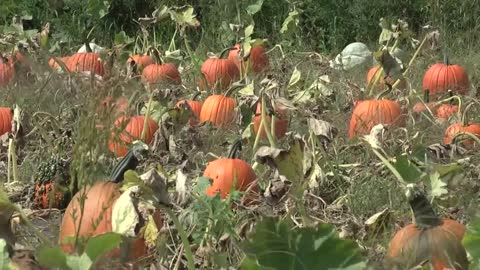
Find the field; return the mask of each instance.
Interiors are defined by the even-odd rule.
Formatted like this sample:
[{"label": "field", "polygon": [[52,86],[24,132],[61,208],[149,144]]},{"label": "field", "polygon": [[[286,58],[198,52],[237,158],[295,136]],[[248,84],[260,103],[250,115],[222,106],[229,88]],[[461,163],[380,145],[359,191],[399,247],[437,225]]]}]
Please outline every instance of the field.
[{"label": "field", "polygon": [[[38,2],[35,6],[8,0],[0,10],[0,40],[0,196],[0,269],[389,269],[480,269],[479,155],[475,154],[480,144],[480,59],[477,28],[480,9],[472,2],[421,5],[419,1],[394,1],[388,7],[378,2],[372,10],[361,0],[342,12],[344,1],[323,1],[323,9],[310,1],[289,2],[276,5],[271,1],[219,2],[215,7],[203,1],[164,6],[145,0],[129,8],[114,1],[91,0],[84,8],[74,3],[50,0],[48,9]],[[385,8],[403,10],[404,15],[379,14]],[[33,11],[34,15],[6,16],[23,9]],[[461,19],[446,18],[449,12]]]}]

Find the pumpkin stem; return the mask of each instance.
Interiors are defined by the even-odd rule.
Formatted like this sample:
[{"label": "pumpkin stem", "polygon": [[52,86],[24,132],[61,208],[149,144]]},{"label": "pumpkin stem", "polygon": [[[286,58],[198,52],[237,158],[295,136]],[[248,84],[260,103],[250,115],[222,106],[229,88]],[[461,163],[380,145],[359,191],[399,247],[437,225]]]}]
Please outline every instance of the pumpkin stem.
[{"label": "pumpkin stem", "polygon": [[391,92],[391,89],[387,89],[383,91],[378,94],[375,98],[377,100],[378,100],[385,97],[387,94]]},{"label": "pumpkin stem", "polygon": [[151,56],[154,58],[156,63],[161,65],[162,63],[163,65],[163,60],[161,56],[161,54],[158,48],[153,47],[155,46],[150,46],[148,50],[149,51]]},{"label": "pumpkin stem", "polygon": [[112,171],[110,178],[112,182],[117,183],[123,181],[124,177],[124,173],[128,170],[135,170],[139,163],[139,160],[143,158],[148,152],[148,146],[140,141],[134,142],[132,148],[128,152],[116,165]]},{"label": "pumpkin stem", "polygon": [[228,47],[230,48],[225,48],[227,49],[222,50],[219,56],[219,58],[225,58],[227,53],[228,52],[235,49],[235,47]]},{"label": "pumpkin stem", "polygon": [[425,229],[441,225],[442,223],[441,219],[437,216],[432,207],[425,194],[412,184],[408,184],[406,187],[406,195],[412,211],[413,213],[413,222],[415,226],[421,229]]},{"label": "pumpkin stem", "polygon": [[201,91],[198,91],[193,95],[191,100],[195,101],[197,97],[198,98],[201,94]]},{"label": "pumpkin stem", "polygon": [[227,158],[231,159],[235,159],[239,157],[238,156],[239,153],[242,149],[242,139],[237,139],[232,145],[228,155]]},{"label": "pumpkin stem", "polygon": [[448,55],[446,48],[443,53],[443,58],[444,64],[448,66],[449,64],[450,66],[450,64],[449,60]]},{"label": "pumpkin stem", "polygon": [[425,103],[431,102],[430,101],[430,91],[431,90],[427,89],[425,90],[424,91],[424,96],[423,98]]}]

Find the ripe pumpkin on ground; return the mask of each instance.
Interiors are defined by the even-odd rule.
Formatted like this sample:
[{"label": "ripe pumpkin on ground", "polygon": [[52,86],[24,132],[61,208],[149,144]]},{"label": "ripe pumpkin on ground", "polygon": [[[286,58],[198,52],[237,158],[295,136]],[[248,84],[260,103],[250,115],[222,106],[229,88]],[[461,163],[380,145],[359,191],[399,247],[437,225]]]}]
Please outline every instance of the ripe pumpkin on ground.
[{"label": "ripe pumpkin on ground", "polygon": [[[228,48],[221,53],[219,58],[213,57],[207,59],[203,64],[201,68],[201,73],[202,73],[208,88],[212,90],[223,90],[229,88],[232,84],[234,82],[240,78],[240,74],[239,70],[233,61],[227,58],[224,58],[226,52],[232,48]],[[199,78],[199,88],[204,91],[205,87],[203,78]]]},{"label": "ripe pumpkin on ground", "polygon": [[172,63],[164,63],[160,57],[160,53],[155,47],[150,49],[154,58],[154,63],[145,66],[142,72],[142,79],[150,84],[150,86],[154,86],[160,84],[166,83],[167,84],[176,84],[180,85],[182,83],[181,76],[176,66]]},{"label": "ripe pumpkin on ground", "polygon": [[141,73],[146,66],[147,68],[147,66],[155,63],[155,59],[151,56],[149,55],[140,55],[136,54],[131,56],[127,59],[127,64],[128,66],[135,65],[137,71]]},{"label": "ripe pumpkin on ground", "polygon": [[436,117],[442,119],[447,120],[452,116],[458,112],[459,108],[459,106],[458,105],[448,104],[443,104],[439,106],[436,112]]},{"label": "ripe pumpkin on ground", "polygon": [[455,65],[450,64],[447,57],[445,55],[444,63],[438,63],[431,66],[425,73],[423,79],[422,85],[424,90],[427,89],[430,91],[430,96],[433,97],[443,93],[450,89],[456,94],[466,94],[469,88],[469,81],[468,76],[465,70],[462,66],[454,64]]},{"label": "ripe pumpkin on ground", "polygon": [[[462,118],[460,122],[454,123],[449,126],[445,131],[443,142],[446,144],[453,143],[453,140],[459,133],[466,132],[473,134],[475,136],[480,137],[480,124],[468,121],[467,113],[474,103],[469,103],[464,110]],[[461,142],[464,147],[473,148],[476,144],[473,139],[466,139]],[[458,140],[463,138],[463,136],[455,138]]]},{"label": "ripe pumpkin on ground", "polygon": [[388,125],[392,127],[401,127],[405,125],[405,118],[398,103],[394,101],[386,99],[373,99],[371,100],[364,100],[358,102],[353,111],[350,122],[349,133],[349,137],[352,138],[358,135],[368,135],[373,126],[380,124]]},{"label": "ripe pumpkin on ground", "polygon": [[240,54],[240,44],[236,44],[233,49],[229,51],[228,57],[237,67],[243,75],[247,69],[255,73],[260,73],[268,67],[269,61],[268,57],[265,52],[265,48],[261,45],[253,45],[247,58],[245,60]]},{"label": "ripe pumpkin on ground", "polygon": [[12,124],[13,112],[11,108],[4,107],[0,107],[0,136],[6,133],[8,133],[12,131]]},{"label": "ripe pumpkin on ground", "polygon": [[3,58],[3,55],[0,54],[0,87],[6,86],[14,76],[14,68],[10,64],[6,58]]},{"label": "ripe pumpkin on ground", "polygon": [[[96,182],[95,184],[83,188],[73,197],[64,214],[60,228],[59,239],[59,244],[63,251],[69,253],[73,253],[75,248],[68,238],[75,236],[78,229],[78,237],[84,239],[104,234],[112,231],[112,211],[116,200],[120,197],[121,193],[118,185],[112,182]],[[129,260],[135,260],[146,255],[148,250],[144,239],[140,237],[133,240],[130,247]],[[161,228],[163,223],[158,211],[154,213],[154,218],[157,228]],[[84,209],[82,218],[80,219],[81,212],[80,203],[80,198],[85,195]],[[120,250],[117,248],[108,254],[116,257],[120,255]],[[74,219],[73,215],[77,216]]]},{"label": "ripe pumpkin on ground", "polygon": [[[385,89],[385,84],[393,85],[396,82],[389,76],[384,79],[385,75],[384,71],[382,70],[380,65],[377,65],[369,69],[366,80],[367,85],[372,84],[373,84],[376,79],[377,81],[377,77],[380,77],[376,85],[376,89],[381,90]],[[406,87],[406,81],[405,79],[401,79],[397,87],[399,89],[405,89]]]},{"label": "ripe pumpkin on ground", "polygon": [[[213,180],[212,184],[206,190],[206,194],[209,196],[214,196],[218,193],[220,193],[220,198],[225,199],[234,185],[235,180],[235,189],[239,191],[244,191],[256,180],[256,174],[250,165],[241,159],[236,158],[236,154],[241,146],[241,140],[238,140],[233,146],[227,158],[220,158],[208,163],[208,164],[204,171],[203,176]],[[258,187],[254,184],[251,189],[251,191],[258,191]]]},{"label": "ripe pumpkin on ground", "polygon": [[203,102],[194,100],[181,100],[176,103],[175,107],[177,108],[181,108],[183,106],[187,106],[188,110],[192,111],[193,116],[189,118],[189,122],[188,120],[190,126],[195,126],[198,122],[200,118],[200,116],[201,110],[203,106]]},{"label": "ripe pumpkin on ground", "polygon": [[202,106],[199,119],[201,123],[210,122],[214,125],[218,127],[226,127],[233,123],[235,118],[235,113],[236,103],[235,99],[224,95],[212,95],[207,97]]},{"label": "ripe pumpkin on ground", "polygon": [[[277,107],[275,110],[275,134],[276,138],[282,138],[287,131],[288,127],[288,120],[285,112],[280,110]],[[258,102],[256,110],[255,115],[253,119],[254,134],[257,135],[259,130],[262,119],[261,114],[262,110],[262,106],[261,102]],[[271,123],[272,115],[266,114],[266,125],[269,130],[271,129]],[[260,136],[261,139],[265,139],[267,135],[263,127]]]},{"label": "ripe pumpkin on ground", "polygon": [[[60,66],[54,58],[50,58],[49,62],[48,63],[51,68],[55,70],[60,69],[62,68]],[[63,57],[57,58],[58,60],[62,62],[66,65],[66,64],[68,61],[69,57],[67,56],[68,57]]]},{"label": "ripe pumpkin on ground", "polygon": [[[123,131],[119,133],[113,132],[112,134],[112,138],[109,143],[109,150],[114,153],[118,157],[122,157],[126,155],[128,151],[128,145],[135,140],[140,139],[142,132],[145,120],[145,116],[135,116],[128,118],[125,116],[121,116],[115,121],[114,125],[116,128],[120,128],[128,121]],[[146,144],[150,144],[152,142],[154,134],[159,128],[157,123],[149,117],[146,128],[147,128],[146,132],[145,141]]]},{"label": "ripe pumpkin on ground", "polygon": [[465,232],[465,226],[452,219],[442,219],[437,216],[433,210],[428,200],[422,192],[412,184],[408,184],[406,195],[413,213],[413,223],[406,226],[395,234],[390,242],[387,253],[387,262],[393,265],[402,267],[398,269],[410,269],[427,260],[433,265],[435,270],[451,269],[464,270],[468,270],[468,262],[466,252],[461,242]]},{"label": "ripe pumpkin on ground", "polygon": [[66,60],[66,66],[70,72],[92,72],[102,77],[105,73],[104,65],[98,53],[86,52],[88,53],[77,53],[73,55]]}]

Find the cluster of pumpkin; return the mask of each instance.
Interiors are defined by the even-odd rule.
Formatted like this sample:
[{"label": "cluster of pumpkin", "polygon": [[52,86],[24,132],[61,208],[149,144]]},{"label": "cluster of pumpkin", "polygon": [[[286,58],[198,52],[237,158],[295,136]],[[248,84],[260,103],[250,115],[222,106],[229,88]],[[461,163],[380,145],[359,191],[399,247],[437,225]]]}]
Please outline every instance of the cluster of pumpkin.
[{"label": "cluster of pumpkin", "polygon": [[[469,81],[467,73],[462,66],[450,64],[446,59],[444,63],[437,63],[431,66],[425,73],[423,78],[424,102],[419,102],[414,105],[413,112],[417,114],[430,110],[438,119],[448,120],[452,116],[458,112],[459,106],[451,103],[445,104],[438,100],[443,95],[447,93],[459,95],[465,95],[469,88]],[[405,126],[405,115],[403,115],[400,104],[394,100],[386,99],[370,99],[356,102],[350,124],[349,134],[350,138],[363,134],[368,134],[373,126],[380,124],[387,124],[393,127]],[[467,132],[480,136],[480,125],[475,123],[468,122],[465,118],[461,121],[451,125],[446,129],[443,143],[451,143],[453,138],[460,132]],[[381,66],[376,66],[371,68],[367,74],[367,83],[369,83],[377,76],[385,76],[380,71]],[[378,86],[382,87],[387,83],[391,85],[394,83],[387,75]],[[398,88],[402,89],[406,87],[406,82],[403,78],[398,84]],[[470,140],[464,140],[463,145],[470,145],[474,142]],[[436,98],[437,100],[430,102],[431,98]],[[453,100],[454,97],[450,96],[449,100]]]}]

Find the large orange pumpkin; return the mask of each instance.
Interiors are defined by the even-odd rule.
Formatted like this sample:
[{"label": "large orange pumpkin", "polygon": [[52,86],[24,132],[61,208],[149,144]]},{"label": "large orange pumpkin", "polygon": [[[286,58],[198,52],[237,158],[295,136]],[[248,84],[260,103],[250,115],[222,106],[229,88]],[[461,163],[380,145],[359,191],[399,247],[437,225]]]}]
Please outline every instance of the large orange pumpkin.
[{"label": "large orange pumpkin", "polygon": [[70,57],[66,61],[66,66],[70,72],[92,72],[102,77],[105,73],[103,62],[100,58],[99,54],[95,53],[88,52],[86,53],[76,53]]},{"label": "large orange pumpkin", "polygon": [[[239,79],[240,75],[239,70],[233,61],[227,58],[228,59],[223,58],[224,55],[229,48],[222,52],[219,58],[213,57],[206,60],[203,64],[201,68],[201,72],[203,75],[207,84],[208,88],[213,90],[218,89],[223,90],[228,88],[234,82]],[[202,91],[205,87],[202,77],[199,81],[199,86]]]},{"label": "large orange pumpkin", "polygon": [[176,103],[175,107],[180,108],[181,108],[182,105],[186,105],[190,109],[194,116],[189,119],[189,123],[192,127],[193,126],[197,124],[200,117],[201,110],[203,106],[203,102],[194,100],[181,100]]},{"label": "large orange pumpkin", "polygon": [[[79,238],[84,239],[104,234],[112,231],[112,212],[114,204],[121,194],[118,185],[112,182],[97,182],[92,186],[87,186],[80,190],[73,198],[65,211],[60,228],[59,239],[60,248],[69,254],[74,252],[74,246],[69,238],[78,235]],[[147,254],[147,248],[145,244],[145,240],[141,238],[137,238],[132,241],[129,257],[132,261]],[[159,216],[159,212],[156,211],[154,220],[159,229],[163,223]],[[80,219],[81,212],[80,203],[81,196],[86,196],[82,218]],[[116,256],[120,256],[120,249],[115,249],[109,254]]]},{"label": "large orange pumpkin", "polygon": [[14,69],[10,63],[9,64],[8,59],[5,58],[4,59],[2,54],[0,54],[0,87],[6,86],[14,76]]},{"label": "large orange pumpkin", "polygon": [[352,138],[358,135],[364,135],[369,134],[373,126],[380,124],[387,124],[393,127],[405,126],[405,118],[398,103],[394,101],[386,99],[377,100],[376,98],[372,100],[359,101],[353,111],[350,122],[349,133],[349,137]]},{"label": "large orange pumpkin", "polygon": [[449,64],[448,60],[445,56],[445,63],[438,63],[433,65],[428,69],[424,75],[423,80],[423,90],[428,89],[430,92],[430,96],[436,96],[445,92],[450,89],[454,92],[460,94],[466,94],[469,88],[469,81],[468,76],[465,70],[462,66],[458,65],[453,65]]},{"label": "large orange pumpkin", "polygon": [[400,269],[410,269],[425,261],[429,261],[433,265],[435,270],[451,269],[464,270],[468,270],[468,262],[465,249],[461,243],[465,232],[465,226],[454,220],[448,219],[442,219],[437,216],[433,210],[428,200],[422,192],[410,184],[407,187],[407,196],[413,213],[414,219],[413,224],[408,225],[396,233],[390,242],[387,253],[387,261],[394,265],[401,267]]},{"label": "large orange pumpkin", "polygon": [[[377,65],[369,69],[366,80],[367,85],[374,82],[374,81],[378,79],[376,78],[380,76],[380,77],[376,86],[377,89],[381,90],[385,88],[385,83],[392,85],[396,82],[391,78],[391,76],[386,77],[385,79],[385,74],[383,70],[384,69],[380,70],[381,66]],[[401,79],[397,87],[399,89],[405,89],[406,87],[406,81],[405,79]]]},{"label": "large orange pumpkin", "polygon": [[[235,155],[241,142],[239,140],[232,148],[228,157],[226,158],[221,158],[208,163],[208,164],[204,171],[203,176],[213,180],[212,184],[205,191],[207,195],[214,196],[219,192],[221,198],[225,199],[234,185],[235,180],[235,190],[244,191],[256,180],[256,174],[250,165],[244,161],[235,157]],[[251,187],[253,191],[257,190],[257,185]]]},{"label": "large orange pumpkin", "polygon": [[[126,155],[128,151],[127,145],[136,140],[140,139],[142,132],[145,120],[145,116],[135,116],[128,118],[125,116],[121,116],[116,120],[114,124],[116,128],[122,127],[127,120],[128,122],[124,130],[120,134],[112,133],[112,137],[115,137],[109,143],[109,150],[114,153],[115,153],[117,157],[122,157]],[[145,143],[148,144],[152,142],[154,134],[159,128],[157,123],[149,117],[146,129]]]},{"label": "large orange pumpkin", "polygon": [[212,95],[207,97],[203,104],[200,114],[200,122],[212,122],[216,126],[222,126],[222,127],[230,125],[234,121],[235,115],[235,111],[236,103],[234,98],[228,97],[224,95]]},{"label": "large orange pumpkin", "polygon": [[[287,117],[284,112],[276,108],[275,117],[275,134],[276,138],[282,138],[287,131],[288,125],[288,121]],[[253,119],[253,126],[255,135],[258,133],[260,126],[262,118],[261,116],[262,108],[261,102],[258,102],[256,110],[255,115]],[[271,129],[271,115],[267,114],[265,119],[267,128]],[[266,138],[266,133],[263,127],[260,136],[262,139]]]},{"label": "large orange pumpkin", "polygon": [[266,69],[269,63],[269,60],[262,45],[255,45],[250,49],[250,53],[246,60],[241,57],[240,52],[240,44],[236,44],[233,49],[229,51],[228,59],[235,63],[237,67],[242,73],[246,72],[247,66],[248,64],[248,69],[255,73],[259,73]]},{"label": "large orange pumpkin", "polygon": [[11,108],[1,107],[0,108],[0,136],[6,133],[8,133],[12,131],[12,123],[13,113]]}]

